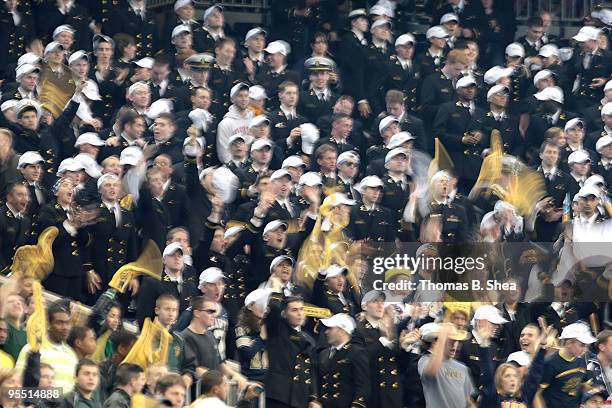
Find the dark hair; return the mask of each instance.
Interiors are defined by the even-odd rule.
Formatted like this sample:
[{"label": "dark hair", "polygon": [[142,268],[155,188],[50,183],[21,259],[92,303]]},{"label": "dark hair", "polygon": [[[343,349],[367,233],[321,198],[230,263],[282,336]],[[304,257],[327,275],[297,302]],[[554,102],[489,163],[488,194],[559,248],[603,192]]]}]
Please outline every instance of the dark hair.
[{"label": "dark hair", "polygon": [[160,378],[157,382],[155,388],[155,392],[159,394],[163,394],[170,388],[176,385],[180,385],[186,388],[186,384],[182,378],[178,373],[167,373]]},{"label": "dark hair", "polygon": [[191,96],[196,96],[198,92],[198,91],[202,90],[208,92],[211,98],[213,97],[214,92],[212,89],[204,87],[194,87],[191,92]]},{"label": "dark hair", "polygon": [[245,306],[240,309],[238,317],[238,322],[237,326],[243,326],[248,329],[251,333],[259,333],[261,326],[261,319],[254,314],[251,310]]},{"label": "dark hair", "polygon": [[164,119],[170,122],[170,123],[174,125],[175,123],[175,119],[173,114],[168,112],[164,112],[164,113],[159,114],[156,119]]},{"label": "dark hair", "polygon": [[67,340],[67,344],[71,347],[74,348],[77,340],[81,340],[84,339],[88,332],[93,330],[92,328],[84,326],[74,326],[71,330]]},{"label": "dark hair", "polygon": [[208,370],[201,378],[201,395],[207,394],[216,386],[223,384],[224,378],[222,373],[216,370]]},{"label": "dark hair", "polygon": [[55,302],[50,305],[50,306],[47,310],[48,321],[53,322],[55,318],[55,315],[60,313],[64,313],[70,316],[70,311],[68,307],[66,305],[64,300],[63,299]]},{"label": "dark hair", "polygon": [[324,32],[318,31],[314,33],[310,42],[311,46],[314,45],[317,40],[321,38],[325,39],[326,42],[329,42],[327,36]]},{"label": "dark hair", "polygon": [[81,368],[85,366],[94,366],[98,368],[99,369],[98,365],[92,360],[87,358],[82,358],[78,363],[75,370],[75,374],[78,375],[80,371]]},{"label": "dark hair", "polygon": [[352,119],[350,115],[342,113],[333,113],[331,117],[332,123],[335,122],[336,122],[342,119]]},{"label": "dark hair", "polygon": [[217,303],[215,301],[208,298],[204,296],[196,296],[198,297],[193,297],[190,301],[190,306],[192,310],[201,309],[203,308],[205,302]]},{"label": "dark hair", "polygon": [[398,104],[403,105],[405,100],[405,96],[403,92],[399,90],[393,89],[392,89],[388,91],[387,92],[385,96],[385,103],[386,105],[393,104]]},{"label": "dark hair", "polygon": [[542,27],[544,23],[541,17],[537,16],[538,17],[532,17],[528,22],[528,27]]},{"label": "dark hair", "polygon": [[133,344],[137,340],[137,336],[135,334],[124,329],[120,329],[110,335],[110,340],[116,348],[123,346],[127,347]]},{"label": "dark hair", "polygon": [[219,38],[215,43],[215,49],[220,48],[221,48],[227,44],[230,44],[236,46],[236,41],[233,39],[229,37],[222,37],[224,38]]},{"label": "dark hair", "polygon": [[170,63],[170,60],[166,55],[162,54],[155,56],[154,61],[154,65],[161,65],[159,66],[168,65],[169,67]]},{"label": "dark hair", "polygon": [[542,143],[539,150],[539,153],[543,153],[546,147],[551,147],[555,148],[559,151],[561,150],[559,146],[551,139],[547,139],[542,142]]},{"label": "dark hair", "polygon": [[289,305],[290,303],[297,302],[304,302],[304,299],[300,296],[288,296],[284,298],[282,302],[282,310],[286,309]]},{"label": "dark hair", "polygon": [[142,118],[141,115],[132,109],[127,109],[123,112],[120,112],[119,121],[119,126],[121,130],[125,129],[126,125],[130,124],[130,125],[134,123],[138,118]]},{"label": "dark hair", "polygon": [[138,376],[139,374],[144,373],[143,368],[136,364],[128,363],[124,363],[119,366],[116,373],[116,384],[119,386],[125,386],[129,384],[131,380]]},{"label": "dark hair", "polygon": [[132,44],[136,44],[135,39],[132,35],[125,33],[117,33],[113,38],[115,45],[115,52],[117,59],[121,58],[125,48]]}]

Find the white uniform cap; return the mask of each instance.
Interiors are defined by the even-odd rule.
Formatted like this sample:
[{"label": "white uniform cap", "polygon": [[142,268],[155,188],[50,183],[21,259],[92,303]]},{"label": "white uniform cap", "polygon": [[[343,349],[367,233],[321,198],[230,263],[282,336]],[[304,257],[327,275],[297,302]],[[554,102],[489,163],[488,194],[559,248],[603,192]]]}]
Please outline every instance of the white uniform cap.
[{"label": "white uniform cap", "polygon": [[534,86],[537,86],[537,84],[540,80],[552,77],[555,76],[553,72],[547,69],[544,69],[540,71],[534,76],[533,82]]},{"label": "white uniform cap", "polygon": [[280,53],[281,54],[285,56],[289,55],[291,51],[291,49],[290,45],[286,42],[282,40],[278,40],[270,42],[264,50],[266,52],[270,54]]},{"label": "white uniform cap", "polygon": [[487,100],[488,102],[491,98],[491,97],[498,93],[503,92],[508,93],[509,91],[508,87],[504,85],[498,84],[490,88],[488,92],[487,93]]},{"label": "white uniform cap", "polygon": [[585,127],[585,125],[584,121],[580,118],[573,118],[567,122],[564,128],[564,131],[567,131],[572,129],[578,126]]},{"label": "white uniform cap", "polygon": [[289,167],[302,167],[306,166],[305,162],[303,160],[300,156],[294,155],[288,157],[284,160],[283,161],[281,165],[281,168],[285,169]]},{"label": "white uniform cap", "polygon": [[84,169],[83,165],[80,163],[74,160],[74,158],[66,158],[59,164],[57,175],[59,176],[65,172],[68,171],[74,172],[79,171]]},{"label": "white uniform cap", "polygon": [[78,51],[73,52],[68,59],[68,64],[70,65],[75,62],[81,59],[85,59],[89,62],[89,57],[87,53],[86,52],[82,50],[78,50]]},{"label": "white uniform cap", "polygon": [[336,314],[329,318],[321,319],[320,321],[324,326],[329,327],[339,327],[347,333],[352,334],[356,327],[354,319],[347,314],[341,313],[343,314]]},{"label": "white uniform cap", "polygon": [[536,99],[544,101],[551,100],[561,104],[565,103],[564,102],[564,97],[563,92],[560,87],[555,86],[553,87],[548,87],[539,92],[533,95],[537,98]]},{"label": "white uniform cap", "polygon": [[406,156],[408,156],[408,154],[404,148],[396,148],[391,150],[386,154],[385,159],[385,164],[386,164],[392,159],[397,156],[402,154]]},{"label": "white uniform cap", "polygon": [[342,193],[335,193],[326,197],[323,203],[325,204],[331,202],[333,203],[332,208],[334,208],[340,205],[345,205],[352,206],[356,204],[356,201],[347,197],[346,194]]},{"label": "white uniform cap", "polygon": [[101,140],[98,134],[93,132],[87,132],[82,134],[77,138],[77,139],[74,146],[78,147],[84,144],[89,144],[93,146],[97,146],[100,147],[105,145],[105,141]]},{"label": "white uniform cap", "polygon": [[387,25],[390,29],[392,27],[392,23],[390,20],[381,19],[374,21],[370,28],[372,29]]},{"label": "white uniform cap", "polygon": [[215,9],[220,10],[218,11],[223,12],[223,8],[222,6],[218,4],[214,4],[205,10],[203,16],[203,20],[207,20],[210,15],[212,14]]},{"label": "white uniform cap", "polygon": [[83,168],[88,175],[93,178],[98,178],[102,176],[101,170],[102,170],[101,166],[99,165],[93,157],[88,154],[84,153],[79,153],[81,154],[76,155],[74,159],[81,164],[82,164]]},{"label": "white uniform cap", "polygon": [[584,185],[583,187],[590,186],[596,187],[597,188],[600,184],[605,186],[607,184],[602,176],[598,174],[594,174],[585,180]]},{"label": "white uniform cap", "polygon": [[411,133],[406,131],[402,131],[394,135],[389,139],[389,143],[387,144],[387,148],[390,150],[402,146],[404,143],[415,140],[415,138]]},{"label": "white uniform cap", "polygon": [[377,176],[373,175],[374,176],[367,176],[362,179],[356,187],[357,191],[358,191],[363,194],[365,188],[368,187],[376,188],[377,187],[381,187],[385,186],[381,179]]},{"label": "white uniform cap", "polygon": [[517,363],[519,366],[524,367],[529,366],[531,362],[531,357],[529,353],[521,350],[521,351],[514,352],[510,354],[509,355],[507,359],[507,363],[513,362]]},{"label": "white uniform cap", "polygon": [[590,40],[598,40],[601,31],[598,29],[594,27],[590,26],[583,26],[579,31],[573,38],[572,36],[573,39],[579,42],[584,42]]},{"label": "white uniform cap", "polygon": [[220,269],[216,267],[209,267],[202,272],[199,277],[199,287],[207,283],[213,283],[217,282],[222,279],[225,279],[226,277]]},{"label": "white uniform cap", "polygon": [[379,132],[382,134],[387,127],[392,123],[399,123],[399,120],[395,117],[390,115],[385,117],[379,122]]},{"label": "white uniform cap", "polygon": [[490,305],[485,305],[478,307],[475,312],[471,323],[473,327],[477,327],[476,320],[486,320],[494,324],[500,325],[508,322],[502,315],[500,310],[494,306]]},{"label": "white uniform cap", "polygon": [[9,109],[13,108],[18,105],[19,100],[13,99],[11,99],[4,102],[0,105],[0,111],[3,112],[4,112]]},{"label": "white uniform cap", "polygon": [[16,69],[16,79],[19,80],[23,76],[31,73],[35,71],[40,72],[40,68],[38,66],[31,64],[27,64],[27,63],[20,66]]},{"label": "white uniform cap", "polygon": [[146,116],[152,120],[156,119],[163,113],[171,113],[173,110],[173,99],[162,98],[155,101],[150,105],[147,111]]},{"label": "white uniform cap", "polygon": [[589,196],[596,196],[594,197],[598,198],[600,194],[600,191],[596,186],[592,185],[585,185],[578,191],[579,192],[575,195],[581,198],[585,198]]},{"label": "white uniform cap", "polygon": [[54,39],[60,34],[64,32],[69,32],[73,34],[75,33],[75,31],[73,27],[69,25],[61,25],[56,28],[55,29],[52,34],[52,38]]},{"label": "white uniform cap", "polygon": [[232,87],[230,91],[230,98],[232,98],[236,96],[240,91],[246,89],[248,92],[249,88],[249,85],[243,82],[240,82]]},{"label": "white uniform cap", "polygon": [[375,4],[375,5],[371,7],[369,11],[369,15],[373,15],[384,16],[388,17],[393,18],[394,14],[393,10],[388,7],[384,5],[379,4]]},{"label": "white uniform cap", "polygon": [[314,145],[319,138],[319,130],[314,124],[310,123],[305,123],[300,125],[301,137],[301,148],[304,153],[309,155],[313,153],[314,149]]},{"label": "white uniform cap", "polygon": [[251,128],[259,126],[264,123],[270,124],[270,121],[266,115],[259,115],[252,118],[249,122],[249,128]]},{"label": "white uniform cap", "polygon": [[247,41],[254,36],[259,35],[257,34],[262,34],[265,36],[267,35],[267,31],[265,30],[261,27],[255,27],[247,32],[245,36],[245,41]]},{"label": "white uniform cap", "polygon": [[245,307],[253,304],[257,305],[260,309],[265,310],[267,307],[268,301],[272,291],[268,288],[258,288],[248,294],[245,299],[244,303]]},{"label": "white uniform cap", "polygon": [[608,90],[612,89],[612,80],[608,80],[610,81],[607,81],[604,87],[604,92],[608,91]]},{"label": "white uniform cap", "polygon": [[454,13],[447,13],[443,15],[440,20],[440,24],[444,24],[451,21],[459,22],[460,21],[458,15]]},{"label": "white uniform cap", "polygon": [[539,51],[539,55],[546,58],[553,56],[560,57],[559,49],[556,45],[552,44],[547,44],[543,46],[542,46]]},{"label": "white uniform cap", "polygon": [[288,226],[286,222],[278,220],[274,220],[270,222],[264,227],[264,229],[262,235],[264,236],[269,232],[275,231],[279,228],[284,228],[286,231]]},{"label": "white uniform cap", "polygon": [[318,173],[314,172],[308,172],[303,174],[300,178],[298,183],[300,186],[304,185],[312,187],[318,185],[322,185],[322,179],[320,175]]},{"label": "white uniform cap", "polygon": [[291,174],[285,169],[280,169],[273,172],[270,178],[271,181],[281,179],[285,177],[289,177],[287,178],[291,179]]},{"label": "white uniform cap", "polygon": [[119,178],[113,173],[105,173],[98,178],[97,182],[97,186],[98,190],[106,183],[112,181],[119,181]]},{"label": "white uniform cap", "polygon": [[260,85],[254,85],[249,88],[249,98],[255,100],[255,101],[259,101],[267,98],[267,96],[265,88]]},{"label": "white uniform cap", "polygon": [[193,4],[193,0],[177,0],[174,5],[174,9],[175,13],[179,9],[185,6]]},{"label": "white uniform cap", "polygon": [[578,150],[571,153],[568,157],[568,166],[569,164],[580,163],[584,163],[588,161],[590,162],[590,157],[588,153],[586,151],[582,150]]},{"label": "white uniform cap", "polygon": [[36,65],[40,63],[41,59],[41,57],[34,53],[30,52],[28,52],[19,57],[18,61],[17,62],[17,67],[20,67],[21,65],[28,64]]},{"label": "white uniform cap", "polygon": [[360,158],[358,154],[356,152],[352,151],[345,151],[338,156],[336,162],[337,166],[338,166],[343,163],[348,162],[360,163]]},{"label": "white uniform cap", "polygon": [[426,32],[426,37],[428,40],[432,38],[446,38],[449,36],[448,33],[444,27],[440,26],[436,26],[429,28]]},{"label": "white uniform cap", "polygon": [[606,135],[599,138],[596,143],[596,150],[599,154],[603,148],[612,144],[612,136],[608,135]]},{"label": "white uniform cap", "polygon": [[131,85],[128,89],[128,95],[130,95],[132,94],[139,89],[145,89],[150,92],[150,89],[148,84],[144,82],[140,81]]},{"label": "white uniform cap", "polygon": [[224,235],[224,239],[227,239],[237,234],[245,229],[244,227],[240,226],[232,226],[225,231]]},{"label": "white uniform cap", "polygon": [[483,79],[486,84],[491,85],[495,84],[499,79],[506,77],[510,77],[515,69],[509,67],[495,66],[485,72]]},{"label": "white uniform cap", "polygon": [[164,248],[162,256],[165,257],[171,255],[173,255],[176,251],[180,251],[183,255],[183,249],[180,243],[176,242],[172,242],[169,244]]},{"label": "white uniform cap", "polygon": [[590,328],[586,324],[582,323],[572,323],[567,326],[563,329],[560,337],[559,338],[563,340],[570,339],[575,339],[579,341],[584,344],[590,344],[594,343],[597,339],[592,335]]},{"label": "white uniform cap", "polygon": [[141,59],[133,62],[133,63],[139,67],[143,68],[152,69],[154,63],[154,59],[150,57],[145,57]]},{"label": "white uniform cap", "polygon": [[250,151],[260,150],[266,147],[272,148],[272,144],[270,140],[263,138],[261,138],[254,141],[251,146]]},{"label": "white uniform cap", "polygon": [[102,100],[99,90],[98,84],[94,81],[90,79],[86,80],[83,88],[81,92],[88,99],[94,101],[98,101]]},{"label": "white uniform cap", "polygon": [[336,264],[331,264],[325,271],[325,279],[335,277],[341,274],[346,275],[348,274],[348,268],[344,266],[340,266]]},{"label": "white uniform cap", "polygon": [[135,165],[143,158],[143,153],[140,147],[136,146],[130,146],[122,150],[120,157],[120,165]]},{"label": "white uniform cap", "polygon": [[39,163],[44,163],[44,159],[43,158],[38,152],[34,151],[25,151],[20,157],[18,163],[17,169],[21,169],[28,165]]},{"label": "white uniform cap", "polygon": [[293,258],[289,256],[285,255],[282,255],[275,257],[272,261],[269,268],[270,272],[272,272],[274,268],[284,261],[288,261],[290,262],[292,267],[294,266],[295,262]]},{"label": "white uniform cap", "polygon": [[466,76],[460,78],[456,83],[456,89],[472,86],[472,85],[476,86],[478,84],[477,83],[474,77],[470,75],[466,75]]},{"label": "white uniform cap", "polygon": [[229,143],[230,145],[237,140],[241,140],[244,142],[248,141],[247,140],[247,137],[244,135],[240,133],[237,133],[229,137]]},{"label": "white uniform cap", "polygon": [[184,33],[191,33],[192,31],[190,26],[186,24],[180,24],[173,28],[171,35],[171,38],[174,38]]},{"label": "white uniform cap", "polygon": [[409,33],[407,33],[399,36],[395,41],[395,46],[401,45],[405,45],[409,43],[415,44],[417,42],[416,41],[413,35]]},{"label": "white uniform cap", "polygon": [[608,102],[602,108],[601,113],[602,119],[604,115],[612,115],[612,102]]},{"label": "white uniform cap", "polygon": [[511,57],[519,57],[523,58],[525,55],[525,51],[523,46],[519,43],[512,43],[507,46],[505,50],[505,54]]}]

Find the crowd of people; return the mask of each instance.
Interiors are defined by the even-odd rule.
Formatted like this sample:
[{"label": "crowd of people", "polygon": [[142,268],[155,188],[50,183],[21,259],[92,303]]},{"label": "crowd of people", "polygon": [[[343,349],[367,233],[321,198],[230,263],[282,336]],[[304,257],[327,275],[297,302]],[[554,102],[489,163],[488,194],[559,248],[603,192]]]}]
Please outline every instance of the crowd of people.
[{"label": "crowd of people", "polygon": [[[591,408],[612,402],[612,259],[609,245],[612,235],[612,54],[608,49],[612,26],[612,9],[594,8],[584,16],[584,25],[565,38],[556,35],[557,9],[539,13],[518,30],[512,0],[430,0],[417,20],[414,1],[271,0],[269,27],[227,24],[221,4],[197,11],[192,0],[177,0],[166,15],[150,8],[145,0],[5,0],[0,7],[0,306],[0,407],[179,407],[358,408],[382,407]],[[59,301],[44,300],[41,290],[59,296]],[[413,263],[392,263],[409,256]]]}]

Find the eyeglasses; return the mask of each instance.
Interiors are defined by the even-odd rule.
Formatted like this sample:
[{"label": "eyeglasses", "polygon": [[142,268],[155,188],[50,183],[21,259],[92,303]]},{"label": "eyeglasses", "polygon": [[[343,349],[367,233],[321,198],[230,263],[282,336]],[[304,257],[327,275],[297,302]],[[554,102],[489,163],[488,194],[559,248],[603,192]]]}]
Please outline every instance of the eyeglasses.
[{"label": "eyeglasses", "polygon": [[196,310],[205,312],[209,314],[214,314],[218,311],[215,309],[196,309]]},{"label": "eyeglasses", "polygon": [[359,166],[358,163],[350,162],[343,162],[342,164],[346,165],[348,167],[357,168]]}]

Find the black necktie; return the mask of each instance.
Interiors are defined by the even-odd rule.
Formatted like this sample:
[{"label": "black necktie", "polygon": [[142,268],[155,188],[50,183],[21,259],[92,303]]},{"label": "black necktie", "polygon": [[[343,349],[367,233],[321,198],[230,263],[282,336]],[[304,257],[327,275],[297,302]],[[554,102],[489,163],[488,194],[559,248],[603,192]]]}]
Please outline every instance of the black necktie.
[{"label": "black necktie", "polygon": [[109,211],[114,225],[117,226],[116,212],[116,208],[114,206],[109,208]]},{"label": "black necktie", "polygon": [[36,193],[36,189],[34,185],[30,184],[29,183],[28,188],[30,195],[30,199],[32,203],[34,203],[38,204],[38,199]]},{"label": "black necktie", "polygon": [[333,360],[334,357],[336,353],[337,349],[335,347],[331,347],[329,353],[329,360]]}]

